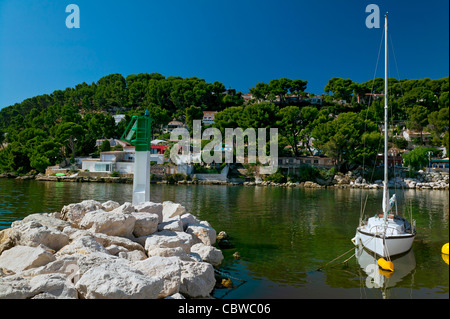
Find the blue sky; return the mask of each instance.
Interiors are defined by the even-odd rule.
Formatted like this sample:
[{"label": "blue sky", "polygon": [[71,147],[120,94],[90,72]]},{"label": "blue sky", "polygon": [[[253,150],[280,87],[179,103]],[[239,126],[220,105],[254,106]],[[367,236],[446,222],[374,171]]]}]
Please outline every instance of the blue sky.
[{"label": "blue sky", "polygon": [[[368,29],[365,24],[367,4],[379,5],[382,16],[389,10],[391,36],[398,65],[391,69],[391,76],[403,78],[441,78],[449,75],[449,0],[369,0],[317,0],[313,1],[293,0],[235,0],[221,1],[213,0],[129,1],[107,0],[0,0],[0,108],[22,101],[27,98],[65,88],[84,82],[91,83],[110,73],[130,74],[159,72],[165,76],[199,77],[209,82],[220,81],[226,86],[245,92],[257,83],[283,77],[308,81],[308,91],[319,95],[331,77],[350,78],[358,83],[373,79],[383,29]],[[68,29],[64,23],[68,14],[64,9],[72,2],[80,7],[80,29]],[[382,77],[384,72],[382,59],[376,75]]]}]

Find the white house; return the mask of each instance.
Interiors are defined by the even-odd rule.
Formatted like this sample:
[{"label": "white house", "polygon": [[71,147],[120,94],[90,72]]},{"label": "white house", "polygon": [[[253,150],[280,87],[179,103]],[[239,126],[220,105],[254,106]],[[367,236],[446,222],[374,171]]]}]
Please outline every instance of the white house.
[{"label": "white house", "polygon": [[112,151],[108,152],[102,152],[99,159],[86,159],[82,161],[82,170],[88,170],[91,172],[98,172],[111,173],[115,171],[128,174],[133,173],[134,167],[134,153],[122,151]]}]

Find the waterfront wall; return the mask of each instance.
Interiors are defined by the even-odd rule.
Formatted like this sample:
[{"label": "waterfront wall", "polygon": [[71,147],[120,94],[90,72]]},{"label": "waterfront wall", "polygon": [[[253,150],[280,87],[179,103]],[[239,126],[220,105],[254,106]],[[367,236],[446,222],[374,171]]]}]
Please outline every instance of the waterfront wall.
[{"label": "waterfront wall", "polygon": [[[174,184],[203,184],[226,185],[261,186],[284,187],[315,188],[350,188],[373,189],[382,189],[383,185],[381,179],[370,184],[360,176],[350,172],[347,174],[336,174],[333,179],[326,181],[320,180],[301,182],[292,182],[280,183],[264,181],[260,178],[256,178],[255,181],[246,181],[241,178],[233,178],[227,177],[223,174],[200,174],[194,175],[194,180],[180,180]],[[388,188],[427,190],[449,190],[449,173],[443,172],[419,172],[415,178],[399,177],[389,180]],[[40,181],[75,182],[121,183],[133,183],[133,174],[122,174],[118,177],[112,177],[107,173],[87,173],[81,172],[74,176],[51,176],[37,175],[17,176],[13,174],[0,174],[0,178],[34,179]],[[161,175],[160,178],[152,180],[152,182],[163,184],[169,183]]]}]

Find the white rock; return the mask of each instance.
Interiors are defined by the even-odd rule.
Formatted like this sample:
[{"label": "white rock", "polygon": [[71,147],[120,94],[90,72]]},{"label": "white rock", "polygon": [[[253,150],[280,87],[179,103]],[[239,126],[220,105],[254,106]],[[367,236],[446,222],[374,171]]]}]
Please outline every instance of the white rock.
[{"label": "white rock", "polygon": [[[115,210],[110,212],[106,212],[102,210],[95,210],[97,211],[87,212],[80,223],[80,226],[85,229],[90,228],[91,231],[97,233],[103,233],[112,236],[131,237],[134,227],[136,219],[132,214],[122,213],[115,213]],[[120,207],[116,209],[121,209]]]},{"label": "white rock", "polygon": [[155,247],[153,248],[149,248],[148,252],[147,253],[149,257],[157,256],[164,257],[177,257],[182,260],[188,261],[192,261],[192,260],[188,254],[180,247],[170,248],[165,248]]},{"label": "white rock", "polygon": [[78,299],[78,294],[73,285],[67,280],[67,276],[63,274],[44,274],[31,277],[24,277],[19,274],[12,276],[0,278],[0,299]]},{"label": "white rock", "polygon": [[39,247],[19,246],[21,245],[12,248],[3,252],[0,256],[0,267],[17,273],[28,269],[42,266],[56,259],[54,255]]},{"label": "white rock", "polygon": [[44,265],[43,266],[23,271],[20,274],[24,277],[33,277],[39,275],[46,274],[50,274],[54,273],[63,274],[67,276],[72,275],[73,278],[76,278],[76,274],[78,270],[77,262],[80,257],[79,255],[63,255],[65,256],[60,256],[55,260]]},{"label": "white rock", "polygon": [[116,236],[111,236],[101,233],[96,233],[89,231],[91,230],[86,230],[78,229],[70,227],[66,227],[63,231],[63,233],[67,234],[72,241],[79,237],[85,236],[89,236],[93,237],[96,241],[104,247],[109,247],[107,246],[115,245],[120,246],[124,248],[128,251],[132,251],[137,250],[144,252],[145,251],[143,246],[127,238]]},{"label": "white rock", "polygon": [[163,221],[179,215],[182,215],[186,213],[186,209],[182,205],[178,203],[174,203],[170,201],[167,201],[163,202],[163,208],[162,212],[163,216]]},{"label": "white rock", "polygon": [[218,249],[212,246],[203,244],[204,243],[197,243],[191,247],[191,253],[196,253],[201,257],[203,261],[212,264],[213,266],[217,266],[220,265],[224,258],[221,250]]},{"label": "white rock", "polygon": [[34,221],[44,226],[55,229],[59,231],[61,231],[66,227],[71,226],[70,222],[64,221],[63,220],[52,217],[46,214],[31,214],[27,216],[26,216],[23,220],[14,222],[15,225],[19,224],[23,224],[32,221]]},{"label": "white rock", "polygon": [[136,261],[145,260],[147,257],[144,252],[143,252],[139,250],[134,250],[132,251],[124,252],[120,252],[118,253],[118,257],[126,259],[133,262]]},{"label": "white rock", "polygon": [[137,262],[133,265],[145,274],[149,276],[161,277],[164,282],[164,286],[157,298],[164,298],[171,295],[179,292],[181,280],[181,274],[180,259],[176,257],[165,257],[153,256],[155,257],[150,257],[142,261]]},{"label": "white rock", "polygon": [[189,234],[182,232],[178,232],[165,230],[160,232],[155,233],[147,237],[145,241],[145,249],[147,252],[155,248],[173,248],[180,247],[187,253],[189,253],[191,247],[194,243],[193,241],[193,237]]},{"label": "white rock", "polygon": [[111,211],[121,206],[120,205],[118,202],[116,202],[111,200],[107,200],[109,201],[103,203],[101,209],[103,209],[105,211]]},{"label": "white rock", "polygon": [[10,238],[14,240],[17,245],[29,246],[36,247],[40,245],[46,246],[56,251],[69,243],[69,237],[57,229],[45,226],[33,220],[25,223],[15,224],[12,228]]},{"label": "white rock", "polygon": [[121,263],[104,263],[86,271],[76,283],[76,288],[82,298],[89,299],[156,299],[164,288],[164,282],[162,278],[158,277],[150,277],[135,269],[125,266]]},{"label": "white rock", "polygon": [[177,231],[183,231],[183,225],[181,221],[180,216],[175,216],[175,217],[167,219],[163,222],[158,225],[158,231],[166,230]]},{"label": "white rock", "polygon": [[135,210],[134,206],[129,202],[125,202],[124,204],[118,207],[111,211],[113,213],[117,213],[128,214],[134,212]]},{"label": "white rock", "polygon": [[183,227],[184,232],[188,226],[192,224],[198,224],[201,222],[198,218],[193,215],[189,213],[186,213],[180,216],[180,217]]},{"label": "white rock", "polygon": [[138,212],[142,212],[154,214],[158,215],[159,218],[158,223],[161,223],[163,219],[163,206],[161,203],[147,202],[143,202],[135,206],[135,211]]},{"label": "white rock", "polygon": [[215,286],[215,282],[214,269],[212,265],[207,263],[201,262],[191,262],[181,261],[181,280],[180,293],[187,295],[193,298],[204,297],[208,297]]},{"label": "white rock", "polygon": [[133,232],[133,235],[136,237],[146,236],[152,234],[158,230],[159,216],[156,214],[144,212],[135,212],[131,214],[135,217],[136,220]]},{"label": "white rock", "polygon": [[62,274],[44,274],[30,278],[30,287],[31,291],[35,291],[37,294],[31,299],[78,299],[78,293],[75,288],[73,284],[67,280],[67,276]]},{"label": "white rock", "polygon": [[106,247],[113,245],[115,245],[123,247],[129,251],[134,251],[136,250],[144,252],[145,251],[143,245],[141,245],[127,238],[116,236],[110,236],[105,234],[99,233],[93,233],[92,235],[95,240],[103,246]]},{"label": "white rock", "polygon": [[184,296],[179,293],[175,293],[177,294],[174,294],[163,299],[187,299]]},{"label": "white rock", "polygon": [[99,252],[108,253],[108,251],[91,236],[82,236],[75,239],[74,241],[60,249],[56,254],[57,257],[65,255],[80,254],[89,254],[93,252]]},{"label": "white rock", "polygon": [[92,211],[99,210],[102,206],[102,204],[96,201],[92,200],[86,200],[79,203],[71,204],[64,206],[61,211],[62,219],[73,223],[77,226],[81,221],[86,213]]},{"label": "white rock", "polygon": [[216,239],[216,231],[211,227],[207,225],[209,224],[205,224],[199,223],[201,224],[192,224],[187,227],[186,232],[186,233],[191,234],[193,235],[195,242],[196,243],[201,242],[207,245],[212,245],[215,243]]},{"label": "white rock", "polygon": [[120,252],[127,252],[129,251],[125,248],[114,244],[106,247],[105,248],[106,250],[109,254],[117,256]]}]

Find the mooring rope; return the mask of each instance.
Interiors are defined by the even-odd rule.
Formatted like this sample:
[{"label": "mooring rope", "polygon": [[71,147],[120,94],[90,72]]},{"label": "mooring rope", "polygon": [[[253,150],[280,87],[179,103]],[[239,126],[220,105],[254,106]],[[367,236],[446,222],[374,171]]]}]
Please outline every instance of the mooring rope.
[{"label": "mooring rope", "polygon": [[[352,247],[351,249],[339,256],[327,263],[316,269],[316,271],[319,271],[323,269],[331,263],[340,258],[344,256],[355,249],[355,247]],[[352,255],[350,258],[353,257]]]}]

